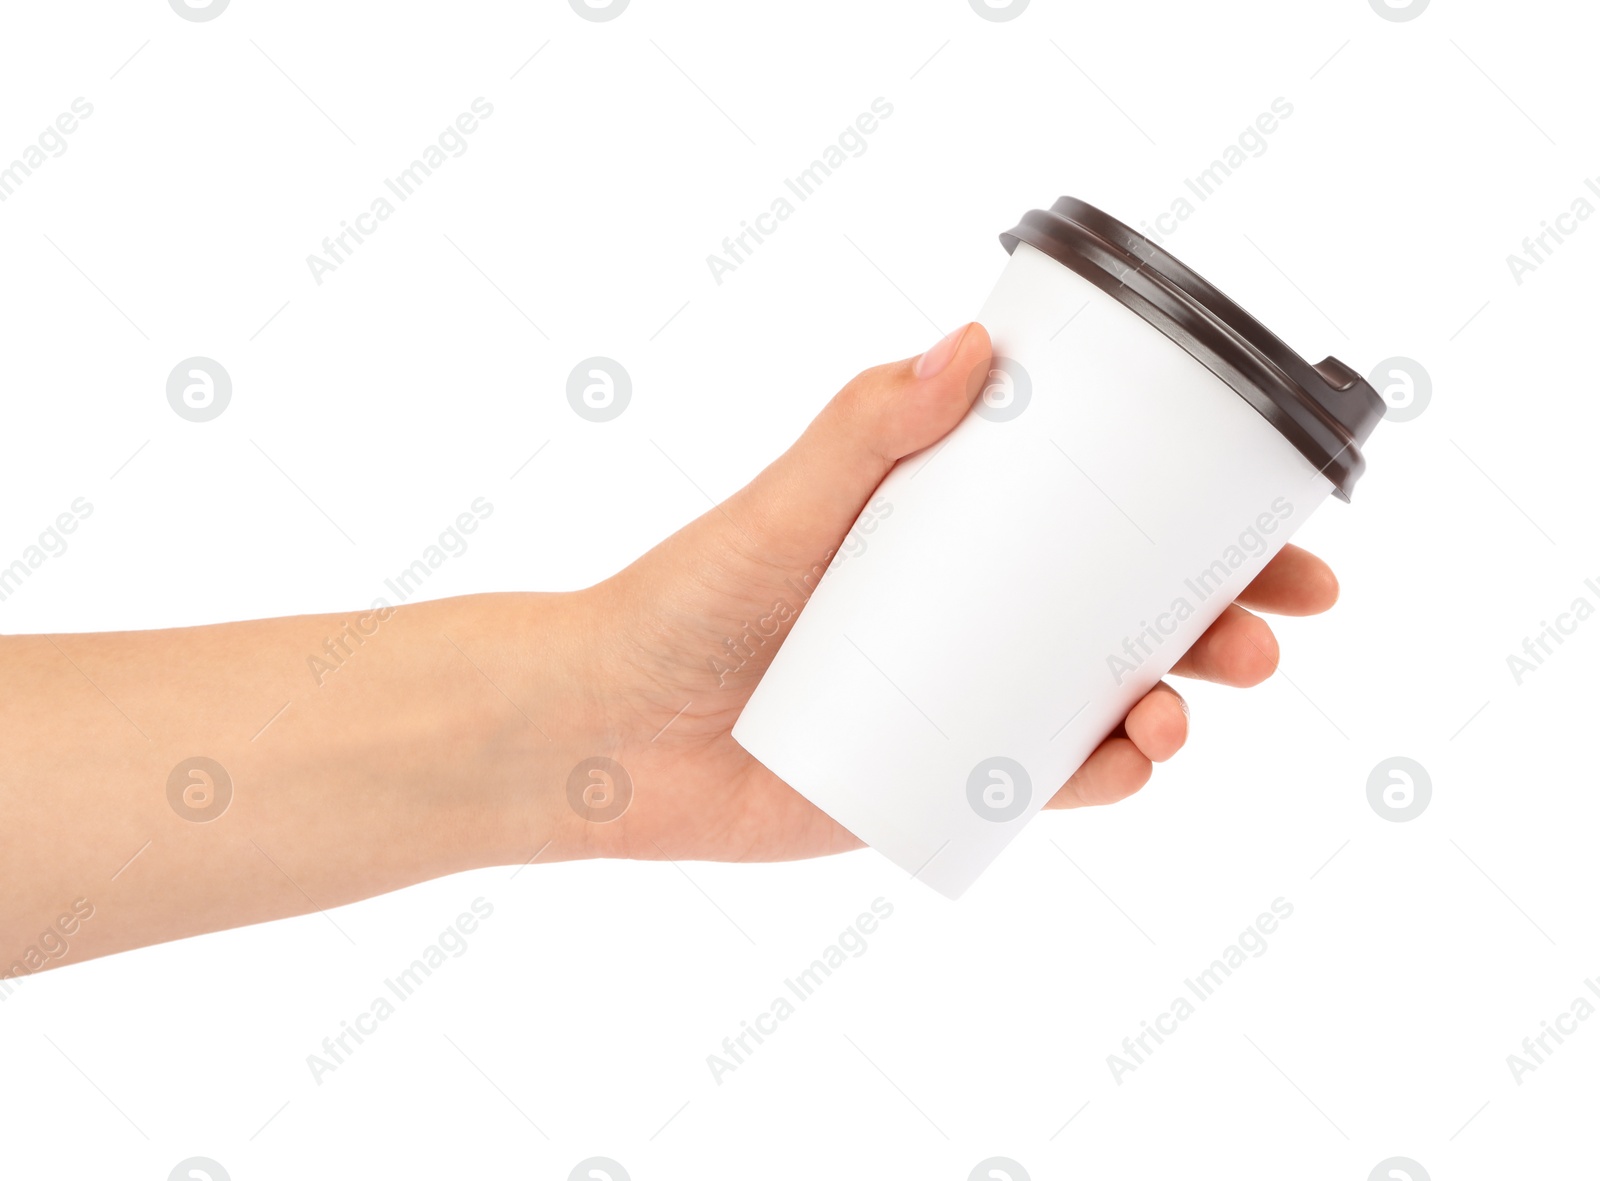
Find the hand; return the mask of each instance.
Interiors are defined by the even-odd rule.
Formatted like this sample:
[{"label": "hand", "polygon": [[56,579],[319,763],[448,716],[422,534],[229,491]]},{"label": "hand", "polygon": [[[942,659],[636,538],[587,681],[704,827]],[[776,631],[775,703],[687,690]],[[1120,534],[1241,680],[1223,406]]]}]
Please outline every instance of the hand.
[{"label": "hand", "polygon": [[[470,595],[373,610],[149,631],[0,638],[0,732],[23,737],[0,748],[0,803],[7,844],[0,945],[25,949],[0,974],[26,972],[169,939],[323,909],[464,869],[596,856],[740,860],[788,859],[849,850],[859,842],[746,754],[729,733],[781,640],[782,630],[739,650],[750,625],[802,606],[790,580],[819,576],[878,484],[899,459],[938,441],[970,408],[966,377],[989,361],[984,329],[972,324],[918,358],[870,370],[849,383],[785,454],[747,487],[602,584],[575,593]],[[1180,674],[1245,686],[1272,674],[1278,650],[1269,628],[1244,607],[1303,614],[1331,606],[1337,585],[1322,562],[1289,546],[1176,666]],[[1185,740],[1188,720],[1178,694],[1163,685],[1144,698],[1053,798],[1055,808],[1114,802],[1136,790]],[[631,804],[615,821],[592,822],[569,803],[569,780],[580,761],[598,755],[620,762],[633,781]],[[171,779],[198,752],[225,769],[229,789],[221,815],[193,815]]]},{"label": "hand", "polygon": [[[800,609],[791,581],[821,571],[895,461],[938,441],[963,418],[975,393],[964,379],[991,356],[985,328],[969,323],[919,357],[860,373],[834,398],[792,447],[739,493],[679,531],[607,582],[582,593],[581,626],[598,667],[578,732],[596,736],[575,756],[604,755],[622,764],[633,782],[633,801],[621,818],[605,823],[582,822],[587,851],[595,855],[649,859],[782,860],[856,849],[860,842],[748,755],[729,733],[787,630],[746,646],[743,637],[781,601]],[[1174,668],[1177,674],[1242,687],[1265,681],[1277,667],[1278,647],[1270,627],[1247,608],[1297,616],[1325,611],[1337,599],[1337,581],[1324,562],[1293,545],[1285,547]],[[1141,701],[1050,801],[1051,809],[1112,803],[1134,793],[1149,779],[1153,763],[1172,758],[1188,736],[1187,706],[1164,682]]]}]

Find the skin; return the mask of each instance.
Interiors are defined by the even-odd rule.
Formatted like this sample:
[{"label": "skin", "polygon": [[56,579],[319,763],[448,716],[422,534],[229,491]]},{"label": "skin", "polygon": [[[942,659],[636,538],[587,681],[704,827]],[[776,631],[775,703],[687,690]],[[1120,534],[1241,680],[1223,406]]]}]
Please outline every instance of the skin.
[{"label": "skin", "polygon": [[[158,942],[332,907],[464,869],[591,857],[764,861],[831,855],[860,843],[745,753],[729,733],[782,637],[778,635],[721,684],[707,661],[792,591],[784,580],[823,567],[895,461],[939,441],[965,414],[976,392],[965,379],[989,359],[988,334],[973,323],[918,357],[868,370],[846,385],[787,452],[725,503],[689,524],[608,580],[578,593],[476,595],[400,607],[386,613],[304,616],[160,631],[0,638],[0,732],[8,736],[0,757],[0,978]],[[1175,674],[1244,687],[1275,671],[1278,643],[1254,610],[1303,616],[1327,609],[1338,595],[1334,575],[1317,557],[1288,545],[1175,667]],[[1188,708],[1165,683],[1145,697],[1049,802],[1054,809],[1113,803],[1137,791],[1188,736]],[[621,762],[633,783],[632,803],[619,819],[597,824],[568,804],[567,778],[579,761],[597,755]],[[221,763],[233,788],[226,812],[204,823],[168,798],[168,776],[179,762],[199,754]],[[347,656],[317,683],[306,662],[339,635]]]}]

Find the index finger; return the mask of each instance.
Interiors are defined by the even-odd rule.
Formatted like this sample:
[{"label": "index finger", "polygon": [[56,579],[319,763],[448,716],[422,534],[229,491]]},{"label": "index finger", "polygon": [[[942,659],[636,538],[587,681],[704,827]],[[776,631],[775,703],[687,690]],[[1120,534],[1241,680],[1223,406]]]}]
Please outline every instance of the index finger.
[{"label": "index finger", "polygon": [[1317,614],[1330,608],[1338,598],[1339,588],[1337,579],[1329,566],[1309,551],[1287,543],[1235,600],[1243,606],[1268,613],[1293,616]]}]

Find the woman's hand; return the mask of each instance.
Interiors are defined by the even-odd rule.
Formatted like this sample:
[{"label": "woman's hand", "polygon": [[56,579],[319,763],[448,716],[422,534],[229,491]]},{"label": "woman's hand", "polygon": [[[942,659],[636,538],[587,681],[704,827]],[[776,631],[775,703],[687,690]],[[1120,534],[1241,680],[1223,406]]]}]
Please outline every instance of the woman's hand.
[{"label": "woman's hand", "polygon": [[[728,501],[697,519],[605,583],[580,594],[579,631],[587,635],[595,672],[577,730],[593,737],[570,752],[578,759],[601,755],[623,766],[633,793],[625,813],[607,822],[582,821],[577,843],[595,855],[640,858],[766,860],[810,857],[859,847],[860,842],[762,766],[730,737],[730,731],[788,629],[762,641],[751,625],[771,617],[779,601],[799,610],[795,586],[819,575],[894,462],[938,441],[963,418],[975,394],[967,378],[990,360],[990,341],[982,325],[969,323],[917,358],[870,369],[847,384],[788,451]],[[1176,674],[1244,687],[1260,683],[1275,670],[1279,650],[1269,625],[1246,608],[1296,616],[1324,611],[1337,597],[1336,579],[1322,560],[1288,545],[1175,667]],[[1105,740],[1048,804],[1052,809],[1112,803],[1140,789],[1156,763],[1172,757],[1188,736],[1187,708],[1178,693],[1163,683],[1133,707],[1120,730]]]},{"label": "woman's hand", "polygon": [[[800,609],[795,586],[817,578],[894,462],[942,438],[969,409],[968,375],[987,368],[990,344],[982,327],[971,324],[918,358],[873,369],[852,380],[784,455],[747,487],[602,584],[571,594],[490,593],[345,614],[303,616],[144,632],[0,637],[0,734],[0,887],[0,949],[0,997],[7,977],[150,943],[328,908],[464,869],[593,856],[741,860],[789,859],[843,851],[859,842],[746,754],[729,733],[783,636],[770,627],[777,602]],[[1179,674],[1246,686],[1271,675],[1278,650],[1269,628],[1247,608],[1301,614],[1324,610],[1337,595],[1332,573],[1312,555],[1288,547],[1178,664]],[[1054,798],[1053,807],[1109,803],[1133,793],[1185,740],[1188,720],[1178,694],[1163,685],[1142,700]]]}]

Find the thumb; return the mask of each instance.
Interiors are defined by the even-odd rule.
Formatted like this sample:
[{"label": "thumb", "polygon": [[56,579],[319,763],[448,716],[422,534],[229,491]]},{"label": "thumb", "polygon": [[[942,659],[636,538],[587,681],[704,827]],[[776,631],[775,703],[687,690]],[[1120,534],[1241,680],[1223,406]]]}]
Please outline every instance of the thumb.
[{"label": "thumb", "polygon": [[987,376],[992,344],[984,327],[974,321],[955,330],[919,357],[868,369],[846,384],[788,450],[726,504],[742,535],[730,540],[755,545],[759,560],[792,569],[810,568],[838,547],[874,490],[898,460],[939,441],[961,421]]}]

